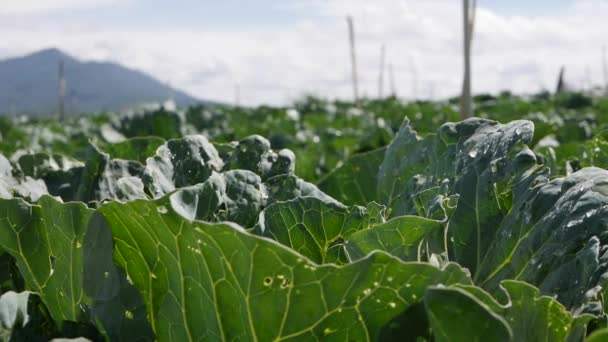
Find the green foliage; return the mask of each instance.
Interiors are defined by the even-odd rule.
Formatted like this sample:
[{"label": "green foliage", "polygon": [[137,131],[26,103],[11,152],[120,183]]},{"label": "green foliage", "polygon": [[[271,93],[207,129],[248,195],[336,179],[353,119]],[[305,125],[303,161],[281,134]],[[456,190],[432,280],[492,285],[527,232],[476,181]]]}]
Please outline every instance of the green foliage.
[{"label": "green foliage", "polygon": [[414,263],[405,264],[385,254],[373,254],[355,263],[341,267],[315,264],[304,257],[271,241],[248,234],[239,227],[231,224],[214,224],[186,221],[172,210],[168,200],[164,198],[154,201],[135,201],[124,204],[115,202],[106,204],[100,208],[116,241],[116,260],[126,271],[145,299],[150,320],[159,340],[219,339],[228,340],[241,337],[262,340],[288,339],[299,340],[348,337],[357,340],[377,340],[382,327],[401,312],[422,299],[426,287],[433,284],[469,283],[466,273],[456,265],[449,265],[444,271],[430,265]]},{"label": "green foliage", "polygon": [[458,123],[457,103],[420,101],[404,103],[393,97],[380,100],[365,99],[355,108],[351,103],[308,98],[290,108],[205,106],[173,111],[163,109],[130,114],[72,118],[60,123],[50,120],[0,119],[0,339],[17,341],[83,337],[93,341],[272,340],[435,341],[597,341],[606,337],[608,262],[608,150],[606,100],[579,94],[540,94],[526,99],[506,92],[498,96],[484,95],[475,97],[476,117]]},{"label": "green foliage", "polygon": [[374,223],[381,221],[383,217],[378,217],[380,212],[366,209],[362,207],[346,207],[334,201],[326,201],[313,197],[300,197],[289,201],[276,203],[265,209],[261,214],[256,230],[258,234],[269,237],[291,248],[314,262],[322,264],[328,263],[343,264],[348,262],[343,245],[345,241],[358,231],[368,228]]},{"label": "green foliage", "polygon": [[345,247],[349,257],[352,260],[357,260],[364,257],[374,251],[378,250],[386,252],[404,261],[429,261],[436,254],[446,253],[445,230],[445,225],[441,222],[428,219],[416,216],[400,216],[392,219],[385,223],[378,224],[367,229],[356,232],[349,239]]},{"label": "green foliage", "polygon": [[122,142],[110,144],[102,149],[109,154],[111,158],[137,161],[145,165],[147,157],[154,155],[158,147],[159,147],[165,143],[164,139],[156,137],[133,137],[135,138],[128,139]]},{"label": "green foliage", "polygon": [[386,147],[376,150],[355,155],[344,162],[344,164],[335,169],[318,183],[319,188],[342,203],[350,205],[356,204],[367,203],[377,200],[377,178],[378,168],[384,159],[386,151]]}]

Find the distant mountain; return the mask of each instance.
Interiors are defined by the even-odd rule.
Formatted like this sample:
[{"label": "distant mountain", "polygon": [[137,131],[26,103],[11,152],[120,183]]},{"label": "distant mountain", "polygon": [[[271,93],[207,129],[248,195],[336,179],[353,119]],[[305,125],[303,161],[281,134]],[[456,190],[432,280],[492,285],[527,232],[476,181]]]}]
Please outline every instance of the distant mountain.
[{"label": "distant mountain", "polygon": [[56,113],[58,106],[58,72],[60,60],[64,62],[64,73],[66,82],[65,101],[66,113],[83,112],[113,111],[131,108],[144,104],[164,102],[171,97],[178,106],[187,106],[201,101],[180,91],[172,89],[165,84],[142,72],[124,67],[115,63],[95,62],[82,62],[56,49],[46,49],[26,56],[0,61],[0,113],[14,113],[39,114]]}]

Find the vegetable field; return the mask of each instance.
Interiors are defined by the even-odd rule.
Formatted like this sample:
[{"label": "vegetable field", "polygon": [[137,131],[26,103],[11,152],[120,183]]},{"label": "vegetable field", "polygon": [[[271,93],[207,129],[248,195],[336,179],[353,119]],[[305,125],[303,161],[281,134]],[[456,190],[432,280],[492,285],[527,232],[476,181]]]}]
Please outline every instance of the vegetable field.
[{"label": "vegetable field", "polygon": [[160,110],[125,114],[100,114],[67,118],[64,122],[0,117],[0,338],[15,341],[82,337],[92,341],[225,341],[602,341],[608,334],[605,294],[608,283],[608,143],[608,100],[575,93],[521,98],[507,94],[475,97],[475,117],[459,122],[458,101],[403,103],[396,99],[364,100],[358,105],[307,98],[288,108],[193,107],[180,111]]}]

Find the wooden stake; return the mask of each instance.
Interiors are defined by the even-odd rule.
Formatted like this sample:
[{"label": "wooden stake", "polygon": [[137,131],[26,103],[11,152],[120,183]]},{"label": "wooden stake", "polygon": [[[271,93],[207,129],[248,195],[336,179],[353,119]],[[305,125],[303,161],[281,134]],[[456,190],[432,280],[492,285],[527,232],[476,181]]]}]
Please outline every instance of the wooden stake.
[{"label": "wooden stake", "polygon": [[347,16],[347,21],[349,34],[350,50],[351,58],[352,74],[353,92],[355,104],[358,106],[359,104],[359,97],[358,82],[357,71],[356,54],[354,26],[353,19],[351,16]]},{"label": "wooden stake", "polygon": [[472,0],[471,4],[469,0],[463,0],[463,11],[464,61],[464,77],[461,102],[461,120],[473,116],[471,85],[471,48],[476,12],[476,0]]},{"label": "wooden stake", "polygon": [[559,73],[558,80],[556,88],[556,94],[558,94],[564,91],[565,91],[565,83],[564,78],[565,72],[565,68],[563,65],[560,69]]},{"label": "wooden stake", "polygon": [[63,120],[65,112],[65,94],[66,84],[64,76],[64,61],[60,59],[59,63],[58,78],[58,110],[59,120]]}]

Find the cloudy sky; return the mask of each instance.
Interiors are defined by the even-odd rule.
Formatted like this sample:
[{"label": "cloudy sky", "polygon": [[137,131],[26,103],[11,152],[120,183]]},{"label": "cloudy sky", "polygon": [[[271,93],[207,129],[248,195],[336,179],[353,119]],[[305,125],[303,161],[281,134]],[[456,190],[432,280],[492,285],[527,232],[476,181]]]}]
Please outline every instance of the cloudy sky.
[{"label": "cloudy sky", "polygon": [[[306,93],[329,97],[352,98],[346,15],[352,15],[355,21],[361,92],[370,96],[377,96],[381,44],[387,46],[387,62],[393,65],[396,92],[403,98],[441,98],[455,95],[460,90],[462,74],[461,1],[456,0],[88,0],[6,0],[0,6],[0,58],[19,56],[47,47],[57,47],[80,59],[112,61],[146,72],[200,98],[233,102],[237,83],[242,104],[279,104],[291,101]],[[566,66],[566,75],[571,84],[582,87],[604,84],[605,78],[602,67],[602,45],[608,45],[608,0],[479,0],[473,50],[473,88],[475,92],[495,92],[506,89],[521,93],[553,88],[561,65]]]}]

